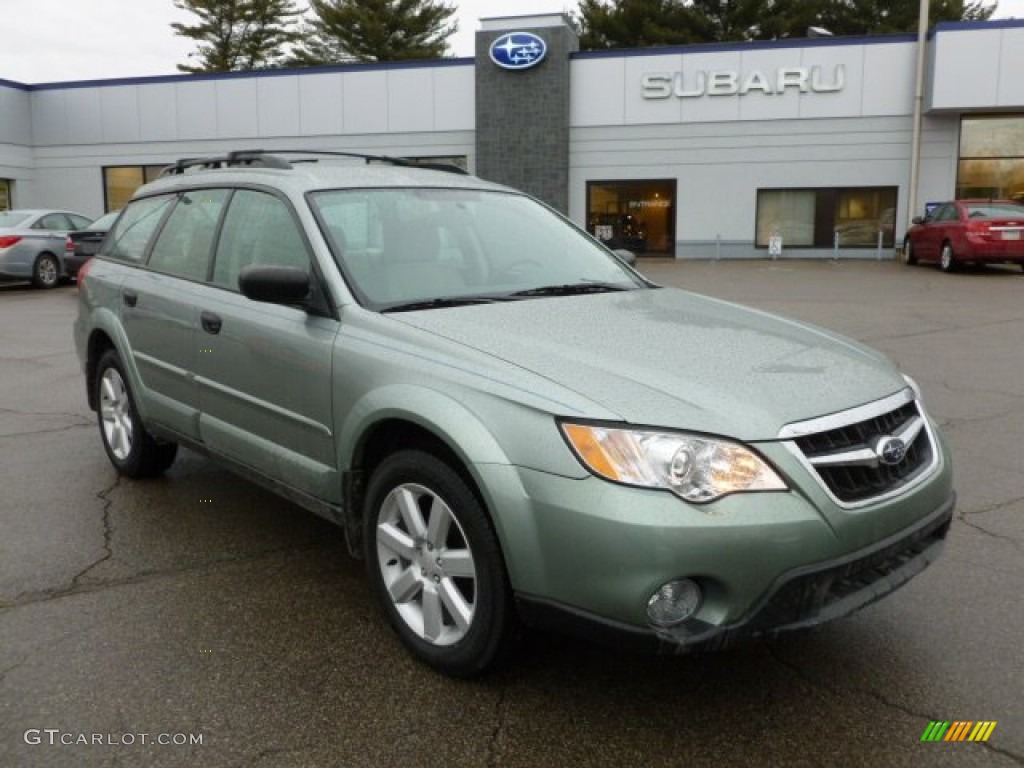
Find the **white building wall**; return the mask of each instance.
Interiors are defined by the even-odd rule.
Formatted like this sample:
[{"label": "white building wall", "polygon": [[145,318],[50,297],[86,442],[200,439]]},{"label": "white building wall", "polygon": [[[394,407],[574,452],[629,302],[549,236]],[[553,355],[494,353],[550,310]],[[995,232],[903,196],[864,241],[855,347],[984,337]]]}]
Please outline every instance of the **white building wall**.
[{"label": "white building wall", "polygon": [[31,145],[32,139],[29,92],[22,87],[0,81],[0,179],[12,180],[12,205],[23,207],[31,196],[35,181],[34,160]]},{"label": "white building wall", "polygon": [[[859,44],[745,50],[740,47],[652,56],[634,53],[573,59],[570,201],[571,218],[586,221],[586,181],[677,179],[676,220],[676,253],[678,257],[764,256],[753,248],[758,188],[889,186],[898,187],[897,242],[901,240],[906,221],[911,147],[913,89],[916,43],[903,39]],[[755,89],[745,94],[655,99],[643,98],[642,79],[649,72],[682,72],[689,88],[698,72],[728,71],[737,73],[741,82],[757,70],[772,84],[779,68],[820,68],[823,83],[834,83],[837,66],[843,69],[844,87],[838,92],[804,92],[792,87],[768,94]],[[955,180],[958,118],[931,117],[924,122],[920,199],[945,199],[951,195]],[[822,256],[822,251],[800,249],[790,255]]]},{"label": "white building wall", "polygon": [[372,133],[402,134],[441,131],[473,131],[475,122],[475,101],[472,64],[362,68],[321,73],[277,72],[139,82],[135,84],[70,84],[33,90],[30,95],[34,145],[40,147],[103,145],[116,143],[237,140],[285,137],[350,136]]},{"label": "white building wall", "polygon": [[[184,78],[47,87],[27,92],[0,88],[0,107],[5,106],[4,98],[19,100],[15,109],[0,111],[24,115],[24,127],[0,123],[0,137],[22,135],[36,145],[28,164],[34,167],[35,182],[18,204],[66,207],[99,216],[103,207],[103,166],[164,164],[180,158],[248,148],[315,149],[413,155],[466,155],[473,165],[475,112],[472,64],[392,68],[359,67],[320,73],[266,73],[216,78]],[[0,143],[0,169],[4,156]]]},{"label": "white building wall", "polygon": [[929,106],[931,110],[1024,110],[1024,78],[1020,77],[1024,69],[1024,28],[1018,21],[982,25],[972,24],[951,25],[939,24],[935,31],[931,54],[931,84]]}]

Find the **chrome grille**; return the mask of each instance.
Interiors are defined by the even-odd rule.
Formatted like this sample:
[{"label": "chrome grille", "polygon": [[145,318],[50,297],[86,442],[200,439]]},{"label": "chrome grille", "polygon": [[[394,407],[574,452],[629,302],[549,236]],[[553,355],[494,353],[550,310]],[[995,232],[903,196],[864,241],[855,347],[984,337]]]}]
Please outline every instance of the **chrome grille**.
[{"label": "chrome grille", "polygon": [[792,445],[821,483],[837,501],[846,506],[858,506],[902,491],[924,476],[937,460],[936,450],[926,417],[915,399],[908,392],[881,402],[878,408],[860,408],[850,412],[787,427],[784,433],[793,438]]}]

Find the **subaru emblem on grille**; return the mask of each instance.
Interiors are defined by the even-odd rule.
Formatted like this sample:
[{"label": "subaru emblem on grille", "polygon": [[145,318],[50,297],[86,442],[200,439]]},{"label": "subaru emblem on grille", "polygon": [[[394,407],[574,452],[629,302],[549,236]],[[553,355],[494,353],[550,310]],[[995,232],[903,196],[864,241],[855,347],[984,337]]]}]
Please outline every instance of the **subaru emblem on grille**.
[{"label": "subaru emblem on grille", "polygon": [[877,441],[875,445],[875,452],[880,462],[887,466],[893,466],[898,464],[906,457],[907,447],[903,440],[897,437],[889,436],[885,436]]}]

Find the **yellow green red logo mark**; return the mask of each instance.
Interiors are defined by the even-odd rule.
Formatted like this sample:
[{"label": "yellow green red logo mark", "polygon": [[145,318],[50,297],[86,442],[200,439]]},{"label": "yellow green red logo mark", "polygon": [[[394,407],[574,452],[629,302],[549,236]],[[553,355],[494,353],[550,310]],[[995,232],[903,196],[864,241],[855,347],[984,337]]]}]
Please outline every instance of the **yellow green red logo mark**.
[{"label": "yellow green red logo mark", "polygon": [[988,740],[998,721],[931,721],[920,738],[921,742],[936,742],[940,741],[959,742],[965,741],[984,742]]}]

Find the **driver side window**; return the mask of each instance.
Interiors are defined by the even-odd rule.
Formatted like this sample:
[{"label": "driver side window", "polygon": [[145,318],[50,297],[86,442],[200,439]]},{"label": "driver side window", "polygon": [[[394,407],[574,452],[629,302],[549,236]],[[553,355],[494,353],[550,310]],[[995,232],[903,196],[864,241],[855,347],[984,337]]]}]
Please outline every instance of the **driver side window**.
[{"label": "driver side window", "polygon": [[252,265],[268,265],[296,267],[309,272],[310,258],[303,236],[288,206],[280,199],[268,193],[249,190],[238,190],[234,194],[224,221],[213,272],[213,283],[238,292],[238,277],[244,267]]}]

